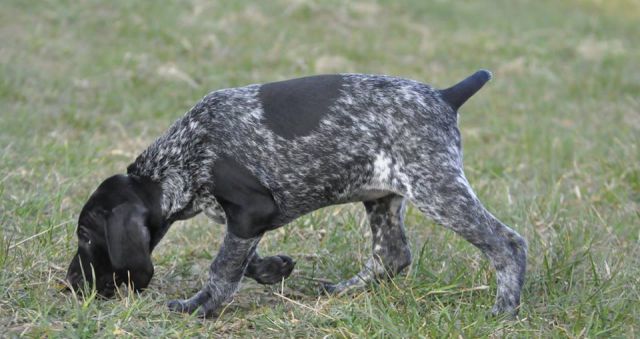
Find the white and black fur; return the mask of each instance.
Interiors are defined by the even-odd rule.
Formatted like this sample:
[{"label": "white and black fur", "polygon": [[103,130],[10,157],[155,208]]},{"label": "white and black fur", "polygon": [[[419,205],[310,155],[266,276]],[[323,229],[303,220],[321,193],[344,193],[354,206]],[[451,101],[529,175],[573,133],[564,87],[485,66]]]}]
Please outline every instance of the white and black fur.
[{"label": "white and black fur", "polygon": [[[403,228],[403,217],[407,201],[412,202],[425,215],[462,236],[485,253],[497,271],[497,295],[493,313],[517,314],[525,274],[527,246],[524,239],[485,209],[472,190],[463,172],[460,132],[457,126],[458,108],[491,78],[489,71],[481,70],[451,88],[438,90],[419,82],[389,76],[352,74],[324,75],[215,91],[206,96],[136,159],[128,168],[128,173],[107,179],[93,195],[81,213],[78,230],[79,249],[70,266],[67,278],[73,287],[94,279],[103,295],[111,295],[115,285],[129,280],[137,289],[146,288],[153,273],[150,253],[174,221],[189,218],[202,212],[219,222],[226,222],[227,229],[222,246],[210,267],[209,280],[191,299],[170,301],[170,310],[211,315],[235,293],[244,274],[264,283],[276,283],[290,274],[295,263],[285,255],[260,258],[255,251],[264,232],[278,228],[307,213],[329,205],[358,201],[365,205],[373,236],[372,254],[360,273],[348,280],[323,286],[328,293],[339,293],[397,273],[410,264],[411,256]],[[94,270],[93,277],[87,277],[88,270]]]}]

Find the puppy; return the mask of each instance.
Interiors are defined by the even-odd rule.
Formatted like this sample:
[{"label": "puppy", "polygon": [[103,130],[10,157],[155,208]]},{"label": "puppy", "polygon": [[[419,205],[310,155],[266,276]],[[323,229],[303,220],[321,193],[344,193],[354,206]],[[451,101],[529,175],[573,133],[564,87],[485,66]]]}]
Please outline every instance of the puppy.
[{"label": "puppy", "polygon": [[419,82],[389,76],[352,74],[322,75],[216,91],[206,96],[174,124],[127,168],[127,174],[107,178],[91,196],[80,214],[77,232],[78,250],[69,267],[67,281],[76,290],[85,283],[94,283],[99,294],[110,297],[119,284],[128,283],[138,290],[147,287],[154,271],[150,254],[175,221],[187,219],[203,212],[217,222],[227,223],[223,243],[210,267],[208,282],[192,298],[168,302],[168,307],[175,311],[211,315],[235,293],[244,275],[266,284],[277,282],[291,274],[295,263],[287,255],[260,258],[255,250],[265,232],[276,229],[305,214],[328,205],[363,201],[372,231],[372,254],[360,272],[350,279],[323,287],[331,294],[365,286],[376,279],[393,276],[411,263],[411,253],[404,233],[403,218],[407,200],[427,216],[457,233],[481,250],[489,259],[497,272],[497,296],[492,312],[515,315],[518,310],[526,266],[527,245],[524,239],[485,209],[472,190],[463,172],[460,132],[457,126],[458,108],[491,78],[491,72],[481,70],[452,87],[438,90]]}]

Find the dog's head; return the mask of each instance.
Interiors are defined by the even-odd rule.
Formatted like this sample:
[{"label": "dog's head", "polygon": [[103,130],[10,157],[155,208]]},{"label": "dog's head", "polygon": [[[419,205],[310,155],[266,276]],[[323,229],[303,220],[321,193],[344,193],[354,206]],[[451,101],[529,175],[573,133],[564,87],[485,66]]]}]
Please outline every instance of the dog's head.
[{"label": "dog's head", "polygon": [[85,283],[90,286],[94,283],[98,293],[105,297],[112,297],[116,287],[122,283],[131,284],[137,291],[147,287],[154,271],[150,256],[151,248],[151,237],[153,230],[158,229],[161,223],[159,199],[161,189],[155,184],[124,175],[116,175],[105,180],[91,196],[81,211],[77,226],[78,249],[69,266],[66,279],[73,290],[81,290]]}]

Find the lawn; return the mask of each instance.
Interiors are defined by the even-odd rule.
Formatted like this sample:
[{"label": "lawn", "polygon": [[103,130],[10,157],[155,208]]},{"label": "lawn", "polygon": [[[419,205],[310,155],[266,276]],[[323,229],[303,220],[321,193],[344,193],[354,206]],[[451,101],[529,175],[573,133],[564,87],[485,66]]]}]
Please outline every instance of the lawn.
[{"label": "lawn", "polygon": [[[130,336],[379,337],[599,337],[640,335],[640,4],[637,0],[399,1],[162,1],[38,1],[4,0],[0,13],[0,336],[59,337]],[[205,94],[217,89],[321,73],[346,72],[393,74],[445,88],[480,68],[492,69],[495,77],[461,109],[460,120],[467,178],[489,210],[529,240],[528,271],[519,319],[507,320],[489,316],[495,293],[495,272],[479,251],[452,232],[435,224],[410,207],[406,222],[414,259],[406,273],[359,293],[337,297],[319,296],[319,280],[337,281],[356,273],[370,252],[368,225],[361,204],[341,205],[317,211],[266,235],[260,246],[262,254],[288,253],[298,262],[294,274],[280,285],[266,287],[247,280],[219,318],[209,321],[167,311],[167,300],[186,297],[198,290],[225,229],[202,216],[175,224],[153,255],[156,273],[149,289],[141,294],[122,293],[115,299],[82,298],[60,291],[60,284],[76,246],[75,221],[83,203],[103,178],[124,171],[138,154]]]}]

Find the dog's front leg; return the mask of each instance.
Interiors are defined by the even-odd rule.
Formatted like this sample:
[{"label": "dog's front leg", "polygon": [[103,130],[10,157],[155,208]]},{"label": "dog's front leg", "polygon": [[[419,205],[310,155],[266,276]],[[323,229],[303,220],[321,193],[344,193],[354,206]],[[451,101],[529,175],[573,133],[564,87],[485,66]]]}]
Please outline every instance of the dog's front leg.
[{"label": "dog's front leg", "polygon": [[255,251],[261,236],[250,238],[242,238],[235,235],[227,230],[222,246],[218,254],[210,266],[209,278],[206,284],[197,294],[190,298],[185,300],[173,300],[168,303],[168,307],[173,311],[189,313],[197,312],[200,316],[208,317],[215,315],[215,311],[225,302],[231,299],[231,298],[238,288],[249,262]]}]

